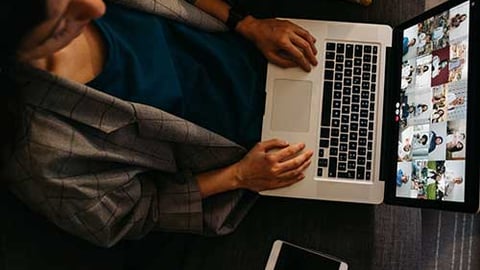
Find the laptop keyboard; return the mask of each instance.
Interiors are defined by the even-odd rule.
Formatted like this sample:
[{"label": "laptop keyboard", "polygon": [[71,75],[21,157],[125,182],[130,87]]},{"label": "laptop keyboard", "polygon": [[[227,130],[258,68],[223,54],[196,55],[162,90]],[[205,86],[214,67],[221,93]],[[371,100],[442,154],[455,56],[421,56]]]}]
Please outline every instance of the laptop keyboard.
[{"label": "laptop keyboard", "polygon": [[370,180],[372,168],[373,135],[375,115],[375,107],[378,55],[379,49],[377,45],[367,44],[359,44],[339,42],[327,42],[325,53],[324,84],[323,91],[323,103],[321,119],[317,176],[340,179],[361,180]]}]

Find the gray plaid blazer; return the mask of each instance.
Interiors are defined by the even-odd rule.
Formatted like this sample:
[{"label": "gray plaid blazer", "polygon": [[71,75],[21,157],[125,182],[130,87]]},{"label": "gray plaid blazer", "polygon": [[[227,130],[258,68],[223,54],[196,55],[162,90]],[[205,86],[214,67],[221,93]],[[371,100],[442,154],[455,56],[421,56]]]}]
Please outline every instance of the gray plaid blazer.
[{"label": "gray plaid blazer", "polygon": [[[255,201],[256,194],[243,190],[238,190],[217,195],[202,200],[193,174],[232,164],[243,157],[245,149],[222,137],[198,126],[153,107],[125,101],[80,84],[29,67],[19,67],[16,71],[24,101],[24,128],[21,140],[5,172],[11,191],[33,210],[41,214],[64,230],[100,246],[111,246],[123,239],[137,239],[154,230],[199,233],[207,235],[225,234],[233,231]],[[182,0],[118,0],[117,2],[139,9],[185,22],[210,31],[225,30],[224,25]]]}]

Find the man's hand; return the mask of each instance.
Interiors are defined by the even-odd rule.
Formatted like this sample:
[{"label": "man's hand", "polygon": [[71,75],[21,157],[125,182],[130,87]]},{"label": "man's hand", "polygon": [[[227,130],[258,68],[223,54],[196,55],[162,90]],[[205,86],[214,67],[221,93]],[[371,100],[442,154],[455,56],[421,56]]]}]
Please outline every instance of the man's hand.
[{"label": "man's hand", "polygon": [[304,152],[305,144],[301,143],[292,145],[277,139],[259,142],[241,161],[234,165],[236,169],[235,176],[238,188],[243,188],[258,192],[260,191],[288,186],[302,180],[305,176],[303,172],[311,163],[311,158],[314,153],[310,150]]},{"label": "man's hand", "polygon": [[255,43],[260,50],[270,62],[285,68],[299,66],[307,72],[311,70],[311,66],[317,66],[317,61],[316,57],[317,51],[315,44],[316,40],[309,32],[297,25],[287,20],[271,19],[257,19],[251,16],[248,16],[238,23],[236,30],[245,37]]}]

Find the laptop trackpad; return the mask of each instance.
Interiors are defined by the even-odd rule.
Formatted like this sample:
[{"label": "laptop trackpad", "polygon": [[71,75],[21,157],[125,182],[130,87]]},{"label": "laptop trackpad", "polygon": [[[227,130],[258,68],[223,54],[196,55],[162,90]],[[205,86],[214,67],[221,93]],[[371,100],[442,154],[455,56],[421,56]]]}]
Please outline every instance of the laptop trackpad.
[{"label": "laptop trackpad", "polygon": [[277,131],[309,132],[310,115],[312,92],[312,82],[308,81],[294,80],[278,79],[274,81],[273,94],[273,100],[271,125],[271,129]]}]

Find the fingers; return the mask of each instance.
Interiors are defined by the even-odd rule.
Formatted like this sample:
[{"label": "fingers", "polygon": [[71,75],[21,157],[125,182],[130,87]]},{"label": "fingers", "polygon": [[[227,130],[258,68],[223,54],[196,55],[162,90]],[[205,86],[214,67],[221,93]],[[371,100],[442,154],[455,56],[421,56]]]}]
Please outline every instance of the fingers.
[{"label": "fingers", "polygon": [[303,51],[293,43],[295,41],[291,40],[294,38],[290,38],[290,41],[283,44],[282,49],[286,52],[287,52],[294,62],[298,64],[302,69],[308,72],[311,70],[311,65],[310,63],[305,56]]},{"label": "fingers", "polygon": [[267,152],[273,149],[278,148],[283,148],[288,146],[289,144],[289,143],[283,140],[277,139],[271,139],[269,140],[263,141],[258,143],[257,146],[258,147],[264,151]]},{"label": "fingers", "polygon": [[[309,165],[305,165],[310,162],[310,158],[314,155],[312,151],[307,151],[304,153],[299,155],[294,158],[284,161],[281,165],[281,169],[279,169],[279,173],[291,172],[292,171],[303,172],[303,170]],[[288,175],[287,178],[289,178]]]},{"label": "fingers", "polygon": [[270,53],[272,54],[267,55],[267,59],[274,64],[284,68],[296,67],[297,65],[297,63],[291,60],[285,58],[281,56],[274,53]]},{"label": "fingers", "polygon": [[[316,65],[317,65],[317,61],[316,56],[315,57],[316,52],[314,52],[310,43],[305,39],[301,37],[297,36],[292,38],[292,43],[303,51],[304,58],[306,57],[307,61],[308,59],[309,64]],[[315,48],[315,46],[312,47]]]},{"label": "fingers", "polygon": [[295,33],[304,39],[309,43],[310,47],[312,50],[314,55],[318,54],[317,53],[317,50],[315,45],[316,41],[315,37],[314,37],[307,31],[302,28],[298,27],[295,31]]},{"label": "fingers", "polygon": [[267,154],[266,159],[276,164],[272,167],[272,171],[276,178],[282,179],[286,179],[295,178],[301,174],[310,164],[310,160],[313,155],[313,151],[309,150],[303,153],[299,153],[305,149],[305,143],[298,143],[300,144],[291,145],[280,150],[276,152]]},{"label": "fingers", "polygon": [[305,148],[305,144],[303,143],[299,143],[297,144],[291,145],[280,150],[276,152],[271,154],[273,159],[279,162],[284,161],[291,158],[291,157],[295,156]]}]

